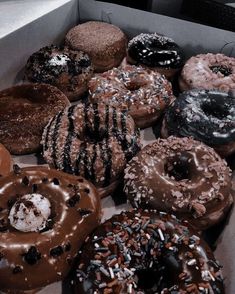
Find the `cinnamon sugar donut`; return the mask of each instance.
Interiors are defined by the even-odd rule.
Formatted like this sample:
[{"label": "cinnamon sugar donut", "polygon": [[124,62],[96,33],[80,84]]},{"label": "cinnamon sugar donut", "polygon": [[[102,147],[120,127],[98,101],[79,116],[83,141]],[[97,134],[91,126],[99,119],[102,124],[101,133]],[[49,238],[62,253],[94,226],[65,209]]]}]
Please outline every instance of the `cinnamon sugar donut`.
[{"label": "cinnamon sugar donut", "polygon": [[144,211],[131,211],[116,215],[98,227],[86,241],[83,247],[76,267],[76,271],[71,281],[73,293],[80,294],[86,294],[90,293],[101,294],[109,294],[113,293],[118,294],[145,294],[177,294],[181,293],[202,294],[210,293],[225,294],[221,267],[215,259],[212,252],[204,240],[199,237],[186,222],[181,222],[175,217],[162,212]]},{"label": "cinnamon sugar donut", "polygon": [[113,25],[103,22],[94,21],[90,21],[79,25],[73,28],[68,32],[66,36],[65,41],[68,46],[74,50],[81,50],[87,53],[90,57],[94,66],[96,72],[103,72],[115,67],[119,66],[126,53],[127,39],[125,35],[121,30],[121,29]]},{"label": "cinnamon sugar donut", "polygon": [[223,218],[230,208],[233,201],[231,194],[231,176],[230,171],[225,161],[221,159],[213,149],[201,143],[190,138],[177,138],[172,136],[167,139],[159,139],[155,142],[146,146],[129,163],[125,171],[125,191],[131,203],[135,206],[144,208],[149,207],[160,210],[173,212],[180,217],[189,220],[193,226],[199,229],[205,229],[217,223]]},{"label": "cinnamon sugar donut", "polygon": [[61,90],[69,99],[71,101],[81,98],[83,94],[87,91],[87,83],[93,74],[93,67],[91,63],[90,59],[88,55],[81,51],[75,51],[71,50],[66,47],[60,47],[52,45],[41,48],[39,51],[32,54],[29,58],[26,65],[25,72],[25,77],[29,82],[47,83],[55,86]]},{"label": "cinnamon sugar donut", "polygon": [[134,156],[139,149],[139,145],[138,131],[136,131],[134,123],[131,117],[126,115],[125,111],[121,111],[107,105],[101,104],[80,104],[70,107],[59,113],[52,119],[44,129],[42,141],[43,147],[43,156],[48,163],[55,168],[72,174],[81,175],[90,180],[98,187],[101,197],[108,195],[112,192],[119,182],[119,179],[122,174],[128,160]]},{"label": "cinnamon sugar donut", "polygon": [[39,288],[56,281],[63,279],[69,271],[80,247],[87,236],[99,223],[100,219],[100,201],[96,190],[94,186],[81,177],[77,177],[44,167],[33,167],[20,169],[17,165],[14,170],[10,175],[0,179],[0,229],[1,233],[0,244],[0,290],[12,293],[17,293]]},{"label": "cinnamon sugar donut", "polygon": [[174,98],[172,91],[172,87],[169,81],[159,73],[140,67],[128,65],[121,69],[115,68],[100,75],[97,75],[90,80],[89,84],[90,98],[89,96],[90,101],[99,103],[100,101],[127,111],[133,118],[137,127],[144,128],[153,125]]},{"label": "cinnamon sugar donut", "polygon": [[10,172],[12,164],[12,159],[10,154],[6,148],[0,143],[0,177],[3,176],[7,175]]},{"label": "cinnamon sugar donut", "polygon": [[179,80],[180,89],[183,91],[191,89],[216,89],[227,92],[230,90],[235,89],[235,58],[226,56],[223,54],[218,53],[218,54],[209,53],[207,54],[201,54],[191,57],[185,64],[181,73]]},{"label": "cinnamon sugar donut", "polygon": [[0,92],[0,142],[13,154],[25,154],[38,151],[40,147],[40,142],[43,130],[43,129],[50,119],[50,118],[70,104],[66,96],[58,89],[52,86],[44,84],[23,84],[6,89]]}]

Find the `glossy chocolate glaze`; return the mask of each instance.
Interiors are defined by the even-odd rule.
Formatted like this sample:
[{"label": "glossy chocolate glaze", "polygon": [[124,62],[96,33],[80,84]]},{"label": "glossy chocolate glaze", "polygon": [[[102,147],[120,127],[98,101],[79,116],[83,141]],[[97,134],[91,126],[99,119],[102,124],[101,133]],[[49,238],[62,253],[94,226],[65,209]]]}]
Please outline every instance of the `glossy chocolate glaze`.
[{"label": "glossy chocolate glaze", "polygon": [[170,38],[155,33],[151,34],[143,33],[129,41],[128,46],[128,56],[138,64],[142,64],[150,67],[171,68],[173,69],[182,67],[184,60],[182,49]]},{"label": "glossy chocolate glaze", "polygon": [[10,154],[6,148],[0,143],[0,177],[9,174],[10,171],[12,166],[12,159]]},{"label": "glossy chocolate glaze", "polygon": [[125,171],[125,185],[124,189],[130,201],[134,207],[152,208],[164,211],[168,211],[176,213],[180,217],[189,220],[197,229],[205,229],[220,221],[231,206],[233,200],[231,194],[231,172],[227,165],[212,148],[190,138],[177,138],[172,136],[167,139],[159,139],[153,143],[146,146],[129,162]]},{"label": "glossy chocolate glaze", "polygon": [[233,95],[223,92],[215,90],[192,90],[183,93],[175,100],[167,110],[165,114],[162,134],[168,136],[172,135],[182,137],[192,136],[197,140],[201,141],[210,146],[219,146],[228,144],[235,141],[235,98]]},{"label": "glossy chocolate glaze", "polygon": [[[78,250],[89,233],[99,224],[100,218],[100,202],[96,189],[91,184],[81,177],[77,177],[58,171],[44,167],[32,167],[20,169],[18,166],[14,166],[14,171],[10,175],[0,179],[0,289],[4,291],[19,291],[28,290],[41,287],[64,278],[70,269]],[[40,194],[48,199],[51,205],[51,214],[43,231],[26,233],[15,229],[11,226],[8,218],[10,209],[16,201],[20,201],[22,195],[33,193]]]},{"label": "glossy chocolate glaze", "polygon": [[124,213],[115,216],[96,229],[84,245],[77,265],[73,281],[73,293],[80,294],[104,294],[108,293],[123,294],[135,294],[139,293],[146,294],[160,293],[164,294],[185,293],[220,294],[225,293],[220,266],[207,245],[188,225],[177,220],[175,216],[159,212],[146,212],[133,211]]},{"label": "glossy chocolate glaze", "polygon": [[70,104],[66,96],[58,89],[52,86],[44,84],[36,84],[25,84],[12,87],[1,91],[0,94],[0,142],[13,154],[24,154],[38,151],[40,147],[40,142],[43,130],[50,118]]}]

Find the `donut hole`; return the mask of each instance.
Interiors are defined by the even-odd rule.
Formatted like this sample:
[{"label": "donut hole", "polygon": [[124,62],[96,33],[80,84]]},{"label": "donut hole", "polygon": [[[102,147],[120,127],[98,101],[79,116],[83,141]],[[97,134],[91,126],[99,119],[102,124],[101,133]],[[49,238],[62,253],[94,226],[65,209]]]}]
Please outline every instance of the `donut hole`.
[{"label": "donut hole", "polygon": [[98,131],[93,129],[94,128],[86,128],[81,136],[81,139],[89,143],[95,143],[102,142],[108,136],[107,132],[104,128],[100,128]]},{"label": "donut hole", "polygon": [[201,108],[207,117],[212,116],[220,120],[224,119],[225,118],[229,115],[229,111],[228,106],[216,103],[216,101],[212,101],[208,102],[204,102],[201,106]]},{"label": "donut hole", "polygon": [[147,84],[146,77],[142,75],[140,75],[140,74],[132,78],[128,79],[127,80],[124,84],[127,89],[127,90],[131,91],[135,91],[140,89],[141,88],[146,86]]},{"label": "donut hole", "polygon": [[182,153],[182,154],[169,158],[165,164],[164,169],[165,169],[165,173],[171,178],[173,177],[176,181],[186,180],[190,180],[192,176],[191,173],[191,157],[190,155],[186,153]]},{"label": "donut hole", "polygon": [[231,75],[232,73],[232,69],[226,66],[220,65],[213,65],[215,66],[210,66],[210,70],[214,73],[217,73],[215,74],[219,73],[226,77],[227,76]]}]

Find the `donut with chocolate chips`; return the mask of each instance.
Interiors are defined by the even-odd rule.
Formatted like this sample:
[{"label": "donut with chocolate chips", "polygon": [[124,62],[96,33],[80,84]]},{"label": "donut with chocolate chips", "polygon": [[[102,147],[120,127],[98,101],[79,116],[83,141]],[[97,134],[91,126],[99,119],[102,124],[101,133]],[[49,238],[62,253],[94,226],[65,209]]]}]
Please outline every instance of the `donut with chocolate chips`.
[{"label": "donut with chocolate chips", "polygon": [[12,166],[12,159],[10,154],[8,150],[0,143],[0,177],[9,174]]},{"label": "donut with chocolate chips", "polygon": [[171,135],[182,137],[188,137],[190,136],[199,141],[201,141],[215,149],[221,156],[226,157],[234,153],[235,151],[235,96],[231,93],[227,93],[216,90],[191,90],[180,94],[180,95],[166,110],[162,126],[161,134],[165,138]]},{"label": "donut with chocolate chips", "polygon": [[32,54],[29,58],[26,64],[25,73],[25,79],[31,82],[44,83],[50,84],[55,86],[61,90],[68,98],[71,102],[82,97],[87,90],[87,83],[93,74],[93,67],[91,63],[90,59],[88,55],[81,51],[75,51],[71,50],[66,47],[60,47],[53,45],[42,48],[38,51]]},{"label": "donut with chocolate chips", "polygon": [[179,84],[181,91],[184,91],[192,89],[215,89],[228,92],[230,90],[235,89],[235,57],[229,57],[225,55],[220,53],[216,54],[210,53],[205,54],[201,54],[191,57],[185,64],[182,70],[181,74],[179,78]]},{"label": "donut with chocolate chips", "polygon": [[57,88],[46,84],[41,84],[24,84],[16,86],[0,91],[0,142],[8,149],[10,153],[18,155],[36,152],[40,149],[40,142],[43,130],[50,118],[70,104],[66,96]]},{"label": "donut with chocolate chips", "polygon": [[13,293],[26,291],[39,288],[64,278],[71,268],[72,263],[80,247],[87,236],[99,223],[100,219],[100,201],[96,190],[92,184],[82,178],[44,167],[39,167],[20,168],[14,165],[14,171],[6,177],[0,179],[0,230],[1,234],[0,243],[0,290]]},{"label": "donut with chocolate chips", "polygon": [[136,207],[146,208],[150,207],[159,210],[173,212],[180,217],[188,220],[195,227],[199,229],[205,229],[219,222],[226,214],[233,203],[233,199],[231,195],[231,173],[225,161],[221,159],[217,153],[211,148],[191,138],[177,138],[172,136],[167,139],[160,139],[146,146],[129,162],[125,171],[125,185],[124,189],[132,205]]},{"label": "donut with chocolate chips", "polygon": [[77,25],[68,32],[65,39],[65,43],[73,50],[81,50],[87,53],[91,59],[94,66],[96,72],[103,72],[115,67],[119,66],[124,57],[126,53],[127,39],[124,33],[118,27],[108,23],[95,21],[90,21],[85,23]]},{"label": "donut with chocolate chips", "polygon": [[139,67],[128,65],[120,69],[115,68],[92,78],[89,83],[90,101],[99,103],[103,102],[118,108],[125,110],[127,110],[134,120],[137,127],[146,128],[154,124],[162,114],[165,109],[174,98],[171,83],[162,75],[157,72]]},{"label": "donut with chocolate chips", "polygon": [[126,112],[104,104],[83,104],[81,103],[65,109],[53,118],[50,121],[44,130],[42,139],[43,151],[43,155],[48,164],[55,168],[71,174],[81,175],[92,182],[99,190],[101,198],[113,192],[120,180],[127,162],[138,152],[140,147],[139,134],[135,127],[134,121]]},{"label": "donut with chocolate chips", "polygon": [[129,294],[146,293],[150,294],[159,293],[163,294],[186,293],[210,293],[223,294],[225,293],[220,265],[219,265],[208,246],[192,229],[186,222],[180,222],[175,216],[160,212],[146,211],[131,211],[116,215],[97,228],[85,243],[80,254],[74,277],[72,277],[71,281],[73,293],[80,294],[88,294],[93,293],[98,294],[125,293]]}]

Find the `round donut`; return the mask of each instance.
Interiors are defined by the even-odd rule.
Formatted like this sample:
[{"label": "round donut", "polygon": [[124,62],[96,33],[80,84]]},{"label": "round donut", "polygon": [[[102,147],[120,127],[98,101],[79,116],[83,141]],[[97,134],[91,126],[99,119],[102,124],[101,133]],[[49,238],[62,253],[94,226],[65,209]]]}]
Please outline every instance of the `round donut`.
[{"label": "round donut", "polygon": [[154,124],[156,121],[162,114],[164,110],[174,98],[171,83],[162,75],[156,72],[136,66],[127,65],[127,66],[121,69],[115,68],[102,74],[97,75],[90,80],[89,87],[90,94],[89,99],[92,102],[103,102],[123,110],[127,110],[134,120],[137,127],[144,128],[148,127]]},{"label": "round donut", "polygon": [[82,97],[87,90],[87,83],[93,74],[93,67],[90,60],[88,55],[81,51],[76,51],[70,50],[65,47],[59,47],[52,45],[41,48],[39,51],[32,54],[29,58],[26,65],[25,70],[25,79],[31,82],[43,83],[47,83],[55,86],[63,92],[67,96],[70,101],[76,100]]},{"label": "round donut", "polygon": [[96,229],[85,243],[80,254],[74,277],[71,280],[73,293],[85,294],[92,293],[100,294],[121,293],[133,294],[140,293],[147,293],[151,294],[156,293],[166,294],[175,293],[216,293],[220,294],[225,293],[221,268],[207,244],[190,228],[186,222],[180,222],[175,216],[160,212],[148,211],[131,211],[116,215]]},{"label": "round donut", "polygon": [[25,84],[16,86],[0,91],[0,142],[8,149],[10,153],[18,155],[36,152],[40,149],[40,143],[43,130],[50,118],[70,104],[66,96],[58,89],[52,86],[44,84],[38,84]]},{"label": "round donut", "polygon": [[8,150],[0,143],[0,177],[3,176],[5,176],[10,173],[12,165],[12,159],[10,154]]},{"label": "round donut", "polygon": [[193,136],[196,140],[201,141],[215,149],[221,156],[226,157],[235,152],[235,96],[216,90],[191,90],[183,93],[174,101],[166,111],[162,127],[162,136],[165,138],[171,135],[182,137],[186,137]]},{"label": "round donut", "polygon": [[69,271],[80,247],[87,236],[99,223],[100,219],[100,201],[96,190],[93,185],[82,178],[44,167],[33,167],[20,169],[18,166],[14,166],[14,171],[10,175],[0,179],[0,230],[1,234],[0,243],[0,290],[13,292],[16,291],[25,291],[42,287],[50,283],[63,279]]},{"label": "round donut", "polygon": [[156,70],[162,74],[169,78],[173,77],[177,71],[182,68],[184,61],[184,55],[182,49],[176,44],[174,40],[165,36],[154,33],[141,33],[129,41],[128,45],[127,54],[127,62],[133,64],[141,65],[149,67]]},{"label": "round donut", "polygon": [[133,207],[149,208],[148,207],[164,211],[173,212],[180,217],[188,220],[192,225],[198,229],[205,229],[217,223],[223,218],[230,208],[233,201],[231,194],[231,177],[230,170],[226,164],[213,149],[191,138],[177,138],[172,136],[167,139],[159,139],[153,143],[148,145],[144,148],[130,161],[125,170],[125,185],[124,190]]},{"label": "round donut", "polygon": [[94,66],[96,72],[103,72],[115,67],[119,66],[124,57],[126,53],[127,39],[125,35],[121,30],[121,29],[113,25],[107,23],[95,21],[90,21],[85,23],[77,25],[68,32],[65,38],[65,42],[68,46],[74,50],[81,50],[87,53],[90,57]]},{"label": "round donut", "polygon": [[226,56],[226,55],[218,53],[218,54],[209,53],[205,54],[201,54],[191,57],[185,64],[182,70],[181,75],[179,78],[179,84],[181,91],[184,91],[192,89],[216,89],[227,92],[230,90],[235,89],[235,58]]},{"label": "round donut", "polygon": [[127,162],[136,154],[140,146],[138,132],[131,117],[126,115],[125,111],[120,111],[113,107],[102,104],[77,104],[79,105],[69,107],[55,116],[44,129],[42,140],[43,150],[43,156],[48,163],[55,168],[71,174],[81,175],[95,184],[99,189],[101,197],[108,195],[112,192],[119,182],[119,179],[122,174]]}]

